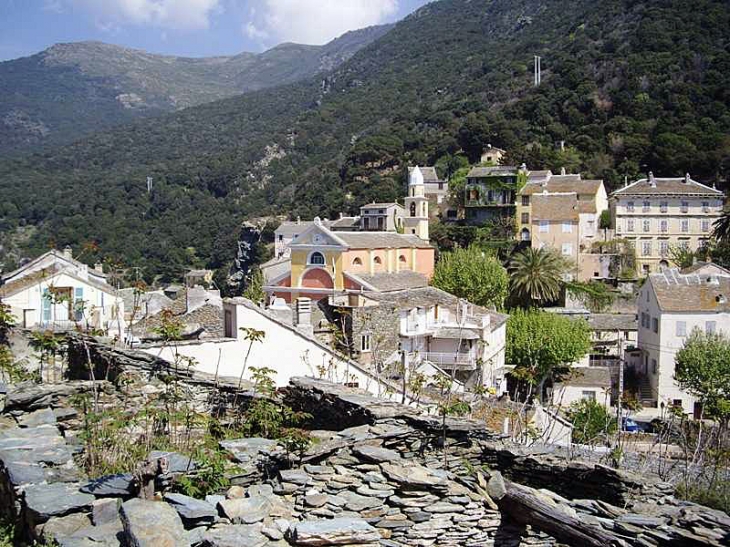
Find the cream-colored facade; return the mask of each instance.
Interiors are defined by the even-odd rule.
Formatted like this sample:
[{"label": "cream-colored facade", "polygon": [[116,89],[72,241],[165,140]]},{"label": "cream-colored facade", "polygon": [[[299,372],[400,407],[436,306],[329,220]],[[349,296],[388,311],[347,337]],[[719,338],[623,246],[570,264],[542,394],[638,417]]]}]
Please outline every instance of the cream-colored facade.
[{"label": "cream-colored facade", "polygon": [[632,242],[636,251],[638,273],[644,275],[657,271],[672,264],[670,256],[672,247],[682,247],[696,252],[711,235],[714,221],[721,215],[724,202],[724,194],[720,191],[692,180],[688,174],[683,178],[655,178],[651,173],[648,178],[642,179],[614,192],[611,197],[611,208],[616,237],[626,239]]}]

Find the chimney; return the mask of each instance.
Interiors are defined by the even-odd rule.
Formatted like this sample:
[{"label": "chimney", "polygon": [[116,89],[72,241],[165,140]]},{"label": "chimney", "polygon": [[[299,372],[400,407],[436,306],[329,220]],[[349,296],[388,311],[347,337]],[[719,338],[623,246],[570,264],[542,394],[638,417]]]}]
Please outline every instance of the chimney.
[{"label": "chimney", "polygon": [[312,309],[311,299],[307,297],[300,297],[296,299],[295,316],[295,326],[302,332],[312,335],[313,333],[313,328],[311,319]]},{"label": "chimney", "polygon": [[561,167],[561,175],[566,175],[566,171],[565,167]]},{"label": "chimney", "polygon": [[99,262],[96,262],[94,266],[94,270],[99,273],[103,274],[104,273],[103,268],[103,263]]},{"label": "chimney", "polygon": [[685,174],[684,182],[685,184],[689,184],[690,182],[690,174],[688,173]]},{"label": "chimney", "polygon": [[564,151],[565,147],[565,142],[566,141],[562,140],[560,142],[560,150],[563,151]]},{"label": "chimney", "polygon": [[298,215],[296,221],[298,226],[299,225],[301,224],[301,217],[299,216]]},{"label": "chimney", "polygon": [[656,188],[656,181],[654,177],[653,172],[649,171],[648,176],[649,183],[652,188]]},{"label": "chimney", "polygon": [[492,149],[492,145],[490,143],[489,145],[488,143],[487,148],[491,150]]},{"label": "chimney", "polygon": [[70,245],[63,248],[63,256],[68,259],[73,259],[73,251]]},{"label": "chimney", "polygon": [[276,297],[273,302],[268,309],[269,313],[273,315],[281,322],[288,325],[292,325],[293,314],[291,308],[287,304],[283,298]]}]

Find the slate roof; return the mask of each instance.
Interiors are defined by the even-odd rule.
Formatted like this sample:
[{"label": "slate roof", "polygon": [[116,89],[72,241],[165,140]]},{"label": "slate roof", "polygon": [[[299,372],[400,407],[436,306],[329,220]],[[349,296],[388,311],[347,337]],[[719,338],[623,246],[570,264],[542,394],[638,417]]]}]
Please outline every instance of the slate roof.
[{"label": "slate roof", "polygon": [[609,388],[611,385],[611,370],[607,367],[575,367],[573,370],[573,375],[565,380],[560,384],[572,386],[596,387]]},{"label": "slate roof", "polygon": [[661,310],[667,312],[730,312],[730,277],[691,274],[682,276],[676,269],[670,269],[662,273],[650,275],[648,281],[656,297]]},{"label": "slate roof", "polygon": [[[435,287],[426,286],[417,288],[387,292],[367,292],[363,295],[369,299],[401,309],[411,309],[415,307],[428,307],[438,305],[455,313],[459,302],[458,297]],[[508,316],[474,304],[469,303],[469,311],[470,315],[490,315],[490,326],[494,328],[507,321]]]},{"label": "slate roof", "polygon": [[287,239],[291,239],[305,230],[314,223],[312,221],[283,221],[275,231],[276,236],[283,235]]},{"label": "slate roof", "polygon": [[478,166],[473,168],[467,173],[467,178],[475,178],[505,175],[517,175],[517,167],[511,166]]},{"label": "slate roof", "polygon": [[360,207],[361,210],[366,209],[386,209],[392,207],[398,207],[404,209],[400,204],[393,202],[387,203],[372,203],[364,205]]},{"label": "slate roof", "polygon": [[377,273],[373,275],[354,274],[344,273],[356,281],[361,281],[381,292],[395,291],[428,286],[428,279],[423,275],[409,270],[400,272],[388,273]]},{"label": "slate roof", "polygon": [[698,261],[698,262],[686,268],[682,269],[680,273],[685,274],[699,273],[700,274],[710,274],[730,276],[730,270],[712,262]]},{"label": "slate roof", "polygon": [[274,258],[260,265],[259,267],[264,277],[266,283],[269,283],[283,275],[285,273],[291,271],[291,261],[290,257],[282,257],[278,258]]},{"label": "slate roof", "polygon": [[654,178],[654,185],[646,178],[640,179],[629,185],[613,192],[611,196],[677,195],[675,194],[692,195],[702,195],[720,197],[724,195],[721,191],[712,188],[691,179],[687,180],[684,177],[680,178]]},{"label": "slate roof", "polygon": [[[63,252],[53,249],[34,259],[13,271],[2,274],[2,279],[10,279],[25,270],[40,262],[50,255],[54,257],[59,262],[67,262],[70,266],[81,269],[87,266],[85,264],[73,258],[68,258]],[[105,278],[108,276],[102,272],[100,272],[89,268],[89,274],[99,278]]]},{"label": "slate roof", "polygon": [[621,330],[623,331],[638,330],[638,322],[636,314],[590,314],[587,318],[589,324],[592,330],[599,331],[610,331]]},{"label": "slate roof", "polygon": [[582,179],[579,174],[576,175],[554,175],[548,178],[546,184],[534,183],[527,183],[519,194],[524,195],[531,195],[541,193],[546,190],[549,193],[568,193],[572,192],[583,195],[588,194],[594,196],[599,190],[603,182],[602,180],[586,180]]},{"label": "slate roof", "polygon": [[108,294],[116,294],[115,288],[109,284],[96,280],[91,277],[83,279],[70,269],[61,267],[57,264],[6,283],[0,287],[0,297],[8,297],[18,293],[25,289],[45,280],[49,280],[59,275],[67,275],[82,283],[95,288]]},{"label": "slate roof", "polygon": [[580,210],[580,206],[575,193],[569,194],[537,194],[532,197],[532,213],[533,221],[545,220],[554,221],[577,221]]},{"label": "slate roof", "polygon": [[355,228],[359,226],[360,220],[360,216],[356,216],[348,217],[346,216],[330,222],[329,229],[333,231],[344,230]]},{"label": "slate roof", "polygon": [[[223,312],[221,307],[209,304],[205,304],[189,313],[179,313],[179,305],[176,304],[171,307],[175,319],[183,322],[183,334],[187,334],[193,332],[197,329],[203,327],[204,333],[200,336],[203,338],[218,338],[223,336],[224,329]],[[163,314],[159,313],[138,322],[134,326],[135,336],[142,338],[155,338],[159,336],[154,329],[161,327]],[[177,303],[179,299],[175,301]]]},{"label": "slate roof", "polygon": [[421,239],[415,235],[405,234],[401,234],[394,232],[344,232],[336,232],[336,236],[345,242],[348,247],[354,249],[400,248],[431,248],[430,243]]},{"label": "slate roof", "polygon": [[[437,173],[436,168],[432,166],[428,167],[418,166],[423,176],[424,183],[429,183],[446,182],[439,177]],[[408,170],[409,176],[415,167],[409,167]]]}]

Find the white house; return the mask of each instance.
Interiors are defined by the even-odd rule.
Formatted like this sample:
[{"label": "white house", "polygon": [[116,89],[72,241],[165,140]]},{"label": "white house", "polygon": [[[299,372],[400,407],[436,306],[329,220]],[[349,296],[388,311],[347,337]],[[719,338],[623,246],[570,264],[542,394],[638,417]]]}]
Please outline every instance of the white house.
[{"label": "white house", "polygon": [[124,305],[115,288],[108,284],[99,264],[93,269],[73,258],[69,247],[62,252],[51,250],[20,268],[3,276],[0,296],[23,328],[66,329],[79,327],[99,329],[112,336],[124,336]]},{"label": "white house", "polygon": [[681,406],[685,413],[699,415],[700,410],[693,396],[680,388],[674,380],[676,352],[683,347],[688,335],[695,329],[710,333],[719,331],[730,335],[730,276],[721,269],[707,267],[697,269],[695,273],[683,274],[673,268],[657,274],[650,274],[639,294],[637,305],[639,318],[638,351],[632,365],[640,379],[640,393],[645,414],[658,415],[669,406]]}]

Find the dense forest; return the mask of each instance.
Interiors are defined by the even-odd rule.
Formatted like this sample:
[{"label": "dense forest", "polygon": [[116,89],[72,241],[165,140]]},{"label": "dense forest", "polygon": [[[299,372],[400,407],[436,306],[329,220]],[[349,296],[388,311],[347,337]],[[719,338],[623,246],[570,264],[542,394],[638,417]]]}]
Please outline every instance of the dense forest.
[{"label": "dense forest", "polygon": [[[326,76],[196,107],[153,120],[140,121],[52,151],[0,163],[0,226],[5,254],[12,259],[41,252],[52,245],[95,243],[87,253],[89,260],[108,256],[126,265],[143,267],[146,275],[172,275],[191,265],[227,269],[235,253],[238,228],[243,220],[267,214],[331,216],[356,210],[363,201],[396,199],[403,191],[407,164],[448,164],[449,157],[462,152],[474,160],[487,142],[508,150],[510,163],[526,163],[532,168],[566,169],[605,179],[610,188],[651,169],[656,175],[681,175],[688,171],[695,179],[725,185],[730,169],[730,10],[725,0],[698,0],[689,18],[684,1],[574,0],[444,0],[426,5]],[[542,56],[542,85],[533,87],[532,56]],[[146,176],[153,177],[153,192],[146,193]]]}]

